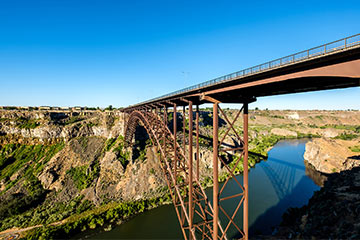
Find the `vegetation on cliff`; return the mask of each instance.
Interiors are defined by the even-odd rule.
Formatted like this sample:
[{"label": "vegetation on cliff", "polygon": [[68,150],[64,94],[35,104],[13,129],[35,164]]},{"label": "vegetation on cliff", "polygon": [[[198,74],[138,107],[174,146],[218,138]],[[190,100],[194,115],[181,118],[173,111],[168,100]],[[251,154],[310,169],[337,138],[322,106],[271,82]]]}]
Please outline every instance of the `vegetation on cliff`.
[{"label": "vegetation on cliff", "polygon": [[94,229],[97,227],[107,227],[107,229],[111,229],[112,225],[118,224],[137,214],[156,207],[165,203],[171,203],[170,195],[166,194],[162,197],[150,199],[128,202],[114,202],[107,204],[105,204],[97,208],[73,214],[71,217],[67,218],[62,225],[47,225],[30,231],[23,237],[27,239],[62,239],[89,229]]},{"label": "vegetation on cliff", "polygon": [[[64,143],[61,142],[56,144],[47,146],[43,145],[33,145],[7,144],[0,147],[0,180],[2,184],[2,188],[0,194],[0,198],[2,202],[0,209],[0,231],[10,227],[18,225],[16,221],[17,217],[20,214],[41,204],[45,199],[47,192],[42,186],[36,175],[52,157],[64,147]],[[19,185],[19,190],[14,193],[9,193],[6,191],[15,185]]]}]

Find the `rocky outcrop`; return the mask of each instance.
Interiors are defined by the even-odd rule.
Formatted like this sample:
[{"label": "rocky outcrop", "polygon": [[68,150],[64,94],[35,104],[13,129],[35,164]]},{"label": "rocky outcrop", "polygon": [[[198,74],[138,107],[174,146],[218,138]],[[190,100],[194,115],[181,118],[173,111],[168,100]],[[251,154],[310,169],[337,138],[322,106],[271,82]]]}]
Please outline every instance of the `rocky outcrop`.
[{"label": "rocky outcrop", "polygon": [[150,197],[156,195],[156,191],[159,191],[166,186],[165,177],[162,172],[159,160],[156,154],[154,148],[148,148],[146,152],[146,160],[142,161],[133,161],[128,164],[125,172],[121,178],[121,181],[114,182],[114,186],[116,191],[120,195],[122,199],[129,200],[138,200],[143,198]]},{"label": "rocky outcrop", "polygon": [[68,188],[64,184],[67,173],[71,168],[82,166],[89,166],[96,160],[100,157],[101,153],[105,140],[104,138],[96,137],[89,137],[85,138],[78,138],[74,139],[63,149],[52,158],[49,162],[45,164],[43,171],[40,173],[38,177],[42,184],[45,189],[58,191],[64,188]]},{"label": "rocky outcrop", "polygon": [[[92,112],[88,114],[80,113],[64,112],[18,111],[0,111],[0,136],[13,136],[14,140],[21,139],[38,139],[43,142],[53,139],[58,139],[60,138],[68,141],[75,137],[84,136],[98,136],[108,138],[116,137],[124,134],[124,113],[116,113],[116,116],[110,115],[104,112]],[[29,122],[37,124],[31,127],[27,127],[20,124]]]},{"label": "rocky outcrop", "polygon": [[[53,157],[45,166],[38,176],[38,178],[45,189],[56,191],[57,201],[67,201],[80,194],[84,195],[86,199],[91,200],[95,205],[105,200],[118,200],[122,199],[127,200],[135,200],[154,197],[166,184],[156,154],[152,148],[146,148],[146,158],[142,161],[137,160],[131,161],[124,167],[116,155],[112,150],[113,148],[108,151],[104,151],[105,138],[92,136],[91,137],[76,138],[70,141],[65,148]],[[96,174],[95,178],[87,188],[80,190],[76,188],[74,180],[69,173],[70,170],[79,167],[85,167],[88,174]],[[98,162],[99,167],[95,170],[92,166]]]},{"label": "rocky outcrop", "polygon": [[326,139],[322,138],[320,139],[314,139],[306,144],[306,149],[304,155],[304,159],[310,164],[315,167],[316,170],[323,173],[332,173],[350,169],[357,166],[360,166],[360,160],[358,154],[352,152],[349,148],[358,144],[358,141],[348,141],[337,139]]}]

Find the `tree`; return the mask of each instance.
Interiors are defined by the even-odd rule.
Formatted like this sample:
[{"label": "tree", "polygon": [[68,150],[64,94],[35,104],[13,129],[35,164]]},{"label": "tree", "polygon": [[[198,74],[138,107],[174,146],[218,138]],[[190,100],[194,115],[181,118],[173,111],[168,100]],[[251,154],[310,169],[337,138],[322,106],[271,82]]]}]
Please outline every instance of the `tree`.
[{"label": "tree", "polygon": [[109,111],[113,110],[113,106],[111,105],[110,105],[106,108],[104,109],[107,110],[111,110]]}]

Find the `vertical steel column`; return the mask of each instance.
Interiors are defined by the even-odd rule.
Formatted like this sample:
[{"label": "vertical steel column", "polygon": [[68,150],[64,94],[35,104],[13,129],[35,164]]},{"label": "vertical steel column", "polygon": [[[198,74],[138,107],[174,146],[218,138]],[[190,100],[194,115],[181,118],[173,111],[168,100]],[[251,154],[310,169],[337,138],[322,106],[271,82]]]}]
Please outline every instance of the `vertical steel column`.
[{"label": "vertical steel column", "polygon": [[[164,157],[164,161],[167,161],[167,156],[166,141],[166,133],[164,130],[163,137],[163,147],[165,155]],[[164,105],[163,110],[163,114],[164,122],[167,126],[167,117],[166,112],[167,114],[166,108]],[[160,111],[161,113],[161,110]]]},{"label": "vertical steel column", "polygon": [[183,145],[184,155],[186,151],[186,147],[185,140],[186,142],[185,136],[185,132],[186,122],[185,124],[186,120],[186,117],[185,106],[183,106]]},{"label": "vertical steel column", "polygon": [[[183,130],[183,152],[185,157],[186,153],[186,147],[185,140],[186,142],[185,135],[185,129],[186,125],[185,121],[186,117],[185,106],[183,106],[183,128],[182,126]],[[183,220],[182,224],[184,224],[185,218],[185,212],[183,211],[181,211],[182,218]],[[185,160],[186,159],[182,160],[185,161]]]},{"label": "vertical steel column", "polygon": [[168,124],[168,108],[166,107],[164,107],[164,111],[165,123],[166,127]]},{"label": "vertical steel column", "polygon": [[219,190],[218,175],[218,103],[214,103],[213,106],[213,240],[217,240],[218,238],[218,217],[219,213],[218,194]]},{"label": "vertical steel column", "polygon": [[189,105],[188,113],[189,121],[189,134],[188,138],[189,142],[189,169],[189,231],[190,229],[189,235],[189,239],[192,239],[193,225],[193,190],[194,192],[193,185],[193,136],[193,114],[192,103],[190,100]]},{"label": "vertical steel column", "polygon": [[196,110],[196,177],[200,182],[199,175],[199,105],[197,105]]},{"label": "vertical steel column", "polygon": [[243,127],[244,137],[243,135],[244,141],[244,152],[243,171],[244,169],[243,176],[244,190],[245,190],[244,194],[245,194],[244,200],[243,211],[243,228],[245,236],[245,240],[249,239],[248,238],[248,103],[244,103],[244,110],[243,119],[244,123]]},{"label": "vertical steel column", "polygon": [[178,105],[174,104],[173,109],[173,127],[174,143],[174,172],[175,180],[176,182],[177,174],[177,162],[176,147],[177,135],[176,137],[177,129],[177,106]]}]

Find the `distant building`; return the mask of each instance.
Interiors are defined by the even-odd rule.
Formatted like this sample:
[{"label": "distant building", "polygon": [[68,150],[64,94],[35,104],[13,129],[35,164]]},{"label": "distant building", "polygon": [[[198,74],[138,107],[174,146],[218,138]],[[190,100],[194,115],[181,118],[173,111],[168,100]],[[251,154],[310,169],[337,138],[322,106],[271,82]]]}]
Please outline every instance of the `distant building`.
[{"label": "distant building", "polygon": [[70,107],[60,107],[61,110],[70,110]]}]

